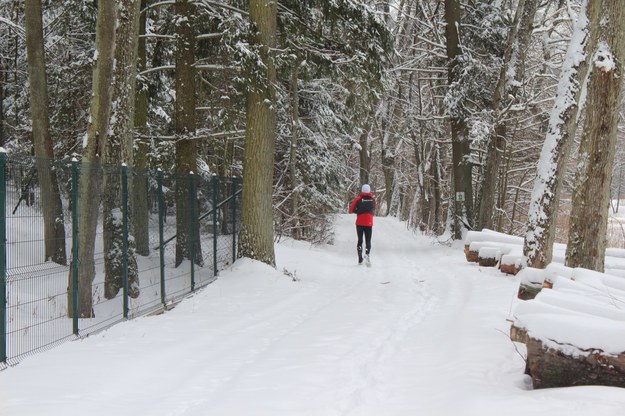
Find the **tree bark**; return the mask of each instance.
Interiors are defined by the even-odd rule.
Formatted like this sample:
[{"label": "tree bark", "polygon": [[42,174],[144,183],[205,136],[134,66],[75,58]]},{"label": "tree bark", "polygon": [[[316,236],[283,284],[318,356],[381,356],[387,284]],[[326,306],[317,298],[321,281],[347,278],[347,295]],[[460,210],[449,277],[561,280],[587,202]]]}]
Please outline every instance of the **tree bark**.
[{"label": "tree bark", "polygon": [[397,140],[393,131],[393,121],[401,118],[401,107],[393,100],[402,101],[402,96],[401,83],[397,82],[397,97],[389,96],[386,101],[388,106],[386,110],[386,114],[382,121],[381,138],[381,146],[382,168],[385,184],[385,191],[386,213],[387,216],[392,214],[392,206],[395,183],[395,162],[396,142]]},{"label": "tree bark", "polygon": [[57,176],[53,164],[54,154],[49,125],[49,105],[44,46],[41,0],[25,0],[25,19],[26,41],[28,64],[33,137],[44,224],[44,261],[51,260],[56,263],[63,265],[67,264],[66,246],[63,210]]},{"label": "tree bark", "polygon": [[5,121],[4,112],[4,105],[6,77],[3,53],[2,49],[0,49],[0,146],[3,147],[5,146],[5,132],[4,119]]},{"label": "tree bark", "polygon": [[[148,156],[149,146],[144,138],[135,138],[136,148],[134,160],[135,173],[132,178],[132,213],[134,228],[134,233],[137,255],[148,256],[150,252],[149,237],[148,185],[147,178]],[[146,84],[140,83],[136,89],[135,109],[134,118],[135,131],[142,135],[146,134],[146,129],[148,113],[148,92]],[[146,34],[146,12],[140,14],[139,23],[139,34],[137,58],[137,67],[138,71],[146,70],[146,40],[140,36]],[[146,9],[146,0],[141,0],[140,10]]]},{"label": "tree bark", "polygon": [[[176,215],[177,232],[176,245],[176,266],[180,265],[184,260],[193,258],[195,263],[201,265],[203,261],[199,230],[197,201],[193,201],[194,207],[190,201],[190,190],[189,174],[197,174],[197,146],[195,138],[196,124],[195,114],[196,100],[194,62],[195,64],[195,38],[192,25],[194,13],[192,2],[186,0],[177,0],[175,4],[177,18],[176,31],[177,36],[176,47],[176,98],[175,107],[176,157]],[[191,219],[192,210],[195,214],[195,218]],[[192,220],[195,226],[189,225]]]},{"label": "tree bark", "polygon": [[[113,91],[113,109],[112,134],[107,142],[105,162],[108,168],[103,176],[103,232],[105,272],[104,296],[108,299],[114,298],[122,287],[123,265],[123,257],[128,256],[128,273],[129,295],[134,298],[139,296],[138,272],[132,237],[128,243],[128,253],[123,253],[123,225],[121,221],[122,205],[122,196],[120,190],[120,174],[119,163],[123,162],[128,166],[133,167],[133,136],[136,74],[137,68],[138,24],[140,0],[116,0],[117,8],[118,28],[116,34],[115,65]],[[131,237],[133,232],[129,230]],[[132,199],[128,198],[130,204]]]},{"label": "tree bark", "polygon": [[[470,143],[466,121],[462,115],[452,115],[451,120],[453,189],[452,231],[454,239],[461,239],[464,231],[471,228],[474,221],[472,176],[472,166],[470,160]],[[446,41],[448,64],[448,81],[449,85],[455,82],[458,58],[462,54],[459,32],[461,17],[459,0],[445,0]]]},{"label": "tree bark", "polygon": [[[359,169],[359,173],[360,185],[370,183],[370,175],[371,157],[369,149],[370,148],[369,143],[370,123],[371,122],[367,121],[364,128],[359,137],[359,143],[360,147],[359,152],[359,158],[360,162]],[[372,116],[373,118],[374,113],[373,108],[369,114],[370,120]]]},{"label": "tree bark", "polygon": [[271,53],[276,46],[277,14],[277,2],[267,2],[263,0],[249,0],[250,18],[255,30],[251,37],[251,45],[259,48],[265,74],[264,85],[250,85],[247,94],[247,124],[243,170],[243,192],[241,214],[241,227],[239,235],[238,257],[250,257],[275,267],[275,256],[273,242],[272,192],[273,184],[274,154],[276,135],[276,121],[275,96],[276,71]]},{"label": "tree bark", "polygon": [[[542,341],[525,335],[527,348],[527,374],[531,376],[534,389],[545,388],[597,385],[620,387],[625,387],[625,354],[620,354],[616,356],[609,354],[605,354],[599,349],[588,349],[574,355],[570,355],[556,349],[544,345]],[[566,345],[565,350],[571,350],[571,345]]]},{"label": "tree bark", "polygon": [[299,196],[297,176],[297,146],[299,118],[299,93],[298,86],[300,59],[298,55],[294,63],[291,71],[290,94],[291,126],[291,138],[289,158],[289,173],[291,189],[291,197],[292,237],[296,240],[301,240],[301,225],[299,219],[298,207],[299,203]]},{"label": "tree bark", "polygon": [[[588,71],[589,51],[594,51],[597,40],[596,24],[599,18],[599,1],[588,1],[584,0],[583,6],[572,36],[573,41],[569,46],[549,123],[547,135],[541,152],[528,215],[528,223],[524,246],[524,254],[527,259],[527,266],[542,269],[551,262],[552,258],[560,191],[577,123],[577,116],[581,92],[581,85]],[[586,58],[577,60],[579,50],[583,50]]]},{"label": "tree bark", "polygon": [[[89,124],[87,128],[87,138],[82,154],[79,183],[78,226],[78,243],[79,247],[78,258],[72,261],[78,261],[78,315],[82,318],[94,317],[92,291],[92,284],[96,273],[95,269],[94,254],[98,214],[101,197],[101,162],[106,150],[106,143],[108,139],[112,101],[112,90],[115,42],[116,10],[115,1],[99,1],[96,28],[96,58],[95,62]],[[70,297],[72,285],[70,278]]]},{"label": "tree bark", "polygon": [[616,147],[617,130],[623,95],[623,63],[625,59],[625,10],[619,0],[603,0],[601,10],[604,17],[599,23],[599,41],[592,57],[593,64],[588,82],[585,125],[582,133],[572,202],[569,235],[566,253],[566,265],[570,267],[580,267],[603,272],[604,267],[610,198],[610,190]]}]

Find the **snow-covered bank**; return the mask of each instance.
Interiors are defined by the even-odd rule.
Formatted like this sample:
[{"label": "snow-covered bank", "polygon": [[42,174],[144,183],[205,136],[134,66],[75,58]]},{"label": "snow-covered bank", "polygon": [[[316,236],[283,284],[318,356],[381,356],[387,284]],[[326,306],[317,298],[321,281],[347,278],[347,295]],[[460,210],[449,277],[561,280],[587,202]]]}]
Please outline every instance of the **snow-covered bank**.
[{"label": "snow-covered bank", "polygon": [[344,215],[337,218],[336,237],[333,246],[313,247],[303,243],[287,242],[277,245],[277,270],[249,260],[238,261],[214,283],[167,314],[128,321],[100,334],[25,359],[21,364],[0,373],[0,414],[15,416],[38,415],[55,416],[88,415],[320,415],[529,415],[622,415],[625,411],[625,388],[589,387],[532,391],[523,373],[524,361],[508,337],[509,321],[518,290],[516,278],[466,262],[460,243],[452,248],[436,244],[430,239],[413,235],[394,219],[375,218],[371,269],[356,264],[354,217]]}]

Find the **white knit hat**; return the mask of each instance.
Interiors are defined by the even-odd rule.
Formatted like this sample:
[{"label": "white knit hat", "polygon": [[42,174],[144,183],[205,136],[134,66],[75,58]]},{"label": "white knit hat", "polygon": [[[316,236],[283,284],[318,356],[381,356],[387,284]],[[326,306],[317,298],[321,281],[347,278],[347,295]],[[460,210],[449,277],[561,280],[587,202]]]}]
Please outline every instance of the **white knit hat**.
[{"label": "white knit hat", "polygon": [[370,193],[371,191],[369,184],[364,184],[361,189],[361,192],[364,193]]}]

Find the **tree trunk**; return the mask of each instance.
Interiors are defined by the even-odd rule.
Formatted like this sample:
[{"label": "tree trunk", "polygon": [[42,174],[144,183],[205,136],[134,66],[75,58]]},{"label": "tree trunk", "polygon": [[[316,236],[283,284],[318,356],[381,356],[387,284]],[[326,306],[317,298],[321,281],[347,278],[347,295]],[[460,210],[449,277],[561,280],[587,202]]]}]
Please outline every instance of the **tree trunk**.
[{"label": "tree trunk", "polygon": [[63,265],[67,264],[65,233],[63,211],[56,171],[52,164],[54,158],[53,145],[49,130],[48,96],[43,31],[41,0],[25,0],[25,24],[29,79],[33,137],[38,177],[40,188],[44,225],[44,243],[45,247],[44,256],[45,261],[51,260],[56,263]]},{"label": "tree trunk", "polygon": [[[115,1],[99,1],[96,28],[96,49],[97,57],[94,68],[92,93],[90,113],[90,122],[87,128],[87,137],[85,146],[83,150],[79,183],[78,226],[78,243],[79,247],[78,258],[72,261],[78,261],[78,315],[82,318],[93,317],[92,283],[96,273],[95,269],[94,254],[98,213],[101,197],[101,161],[104,156],[110,127],[110,119],[112,103],[112,90],[115,42],[116,10]],[[72,285],[70,278],[70,297]]]},{"label": "tree trunk", "polygon": [[247,93],[247,124],[243,170],[243,192],[238,257],[248,257],[261,261],[275,267],[275,257],[273,241],[272,197],[275,141],[276,137],[276,125],[275,94],[276,72],[271,52],[276,46],[277,2],[267,2],[263,0],[250,0],[250,18],[256,29],[251,38],[251,44],[260,47],[260,57],[266,70],[264,85],[251,85]]},{"label": "tree trunk", "polygon": [[610,188],[614,162],[618,123],[623,95],[623,63],[625,59],[625,10],[618,0],[604,0],[601,9],[604,16],[610,16],[599,23],[599,42],[592,56],[593,65],[588,81],[585,125],[581,139],[570,220],[569,236],[566,253],[566,265],[570,267],[580,267],[603,272],[604,266],[610,198]]},{"label": "tree trunk", "polygon": [[[149,147],[146,139],[142,138],[135,139],[136,147],[134,161],[135,173],[132,177],[132,215],[134,227],[134,233],[137,255],[148,256],[150,252],[149,238],[148,182],[147,177],[148,155]],[[148,113],[148,92],[146,84],[140,83],[136,89],[136,97],[134,119],[135,131],[142,135],[146,134],[146,129]],[[146,69],[146,39],[140,36],[138,42],[137,65],[138,72]],[[144,35],[146,31],[146,12],[140,14],[139,27],[139,35]],[[141,0],[140,10],[146,9],[146,0]]]},{"label": "tree trunk", "polygon": [[[177,227],[176,250],[176,266],[180,265],[184,259],[193,259],[196,264],[203,265],[203,260],[199,230],[197,201],[193,201],[194,207],[190,202],[189,173],[197,174],[197,146],[195,138],[196,122],[195,115],[196,99],[194,62],[195,64],[195,38],[192,25],[194,13],[192,2],[186,0],[177,0],[175,6],[178,19],[176,29],[177,38],[176,45],[176,95],[175,110],[176,152],[176,171],[178,175],[176,179],[176,219]],[[192,210],[195,214],[195,218],[191,219]],[[192,220],[195,226],[189,225]],[[193,254],[190,246],[194,247]]]},{"label": "tree trunk", "polygon": [[431,162],[431,174],[430,172],[431,180],[431,200],[432,200],[430,212],[430,216],[428,222],[430,230],[439,235],[442,231],[442,222],[441,220],[442,212],[441,185],[441,179],[442,177],[441,172],[440,149],[438,144],[433,144],[434,147],[432,151]]},{"label": "tree trunk", "polygon": [[[411,131],[411,137],[415,159],[415,165],[417,170],[416,179],[416,186],[413,207],[412,211],[414,215],[410,215],[414,218],[414,225],[423,231],[425,220],[428,216],[429,206],[426,202],[427,201],[426,192],[426,176],[424,158],[422,154],[422,135],[417,139],[415,132]],[[417,205],[420,201],[421,206],[419,211]],[[417,219],[417,212],[420,213]]]},{"label": "tree trunk", "polygon": [[[366,124],[359,138],[359,146],[360,144],[359,157],[360,162],[359,169],[359,173],[360,185],[364,184],[368,184],[370,180],[370,172],[371,158],[369,150],[369,138],[370,122],[366,122]],[[373,115],[373,111],[372,109],[370,116],[371,118]]]},{"label": "tree trunk", "polygon": [[113,90],[113,111],[112,134],[107,143],[105,162],[108,168],[103,176],[104,180],[103,199],[103,232],[105,272],[104,296],[108,299],[114,298],[122,287],[123,267],[123,257],[128,256],[128,273],[129,295],[135,299],[139,294],[138,272],[132,237],[128,243],[128,253],[123,253],[123,225],[121,221],[122,208],[122,196],[120,192],[120,178],[119,161],[133,167],[133,135],[138,34],[139,0],[116,0],[118,8],[118,29],[116,34],[115,67]]},{"label": "tree trunk", "polygon": [[[464,231],[471,228],[474,221],[472,179],[472,168],[470,160],[470,143],[466,121],[462,116],[452,116],[451,119],[453,187],[454,195],[452,195],[453,205],[452,233],[454,239],[461,239]],[[460,2],[456,0],[445,0],[446,40],[448,62],[448,82],[450,86],[456,79],[456,70],[458,63],[458,57],[462,54],[459,31],[460,23]]]},{"label": "tree trunk", "polygon": [[297,147],[299,116],[299,97],[298,84],[300,59],[298,55],[291,70],[290,95],[291,123],[291,138],[289,160],[289,172],[291,188],[291,199],[292,235],[293,239],[298,240],[302,239],[301,232],[301,225],[299,219],[298,207],[299,203],[299,196],[297,176]]},{"label": "tree trunk", "polygon": [[506,134],[506,127],[501,107],[508,85],[508,69],[513,50],[513,45],[516,39],[521,11],[524,6],[525,0],[520,0],[517,6],[515,17],[509,29],[507,43],[499,76],[493,95],[492,109],[495,119],[495,126],[487,148],[487,154],[485,162],[484,176],[482,182],[480,191],[478,219],[477,228],[481,230],[484,228],[493,229],[496,192],[500,166]]},{"label": "tree trunk", "polygon": [[[393,131],[393,119],[401,119],[400,106],[393,102],[393,96],[387,98],[388,107],[386,110],[386,115],[382,121],[381,143],[382,168],[385,184],[385,193],[386,211],[385,215],[391,215],[395,178],[395,161],[396,141]],[[401,83],[398,83],[397,90],[397,100],[401,102],[402,98]]]},{"label": "tree trunk", "polygon": [[5,142],[4,113],[4,102],[5,94],[6,74],[4,66],[4,61],[3,52],[0,47],[0,146],[3,147],[5,146]]},{"label": "tree trunk", "polygon": [[554,242],[560,190],[577,124],[577,116],[582,88],[580,84],[585,79],[588,68],[588,58],[578,60],[580,50],[584,51],[585,56],[589,55],[588,51],[593,51],[597,42],[597,32],[596,27],[599,17],[599,1],[590,1],[587,8],[585,0],[578,19],[567,54],[558,87],[555,103],[550,120],[546,139],[541,152],[528,215],[528,223],[524,246],[524,254],[527,259],[527,266],[542,269],[551,262]]}]

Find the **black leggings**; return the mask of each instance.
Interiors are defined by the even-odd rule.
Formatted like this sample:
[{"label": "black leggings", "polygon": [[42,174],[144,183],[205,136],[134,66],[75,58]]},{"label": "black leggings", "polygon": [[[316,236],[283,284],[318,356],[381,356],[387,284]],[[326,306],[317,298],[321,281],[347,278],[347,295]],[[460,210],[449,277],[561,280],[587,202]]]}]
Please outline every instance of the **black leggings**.
[{"label": "black leggings", "polygon": [[365,254],[369,254],[371,248],[372,226],[360,226],[356,225],[358,239],[357,248],[358,254],[362,253],[363,235],[365,239],[366,249]]}]

